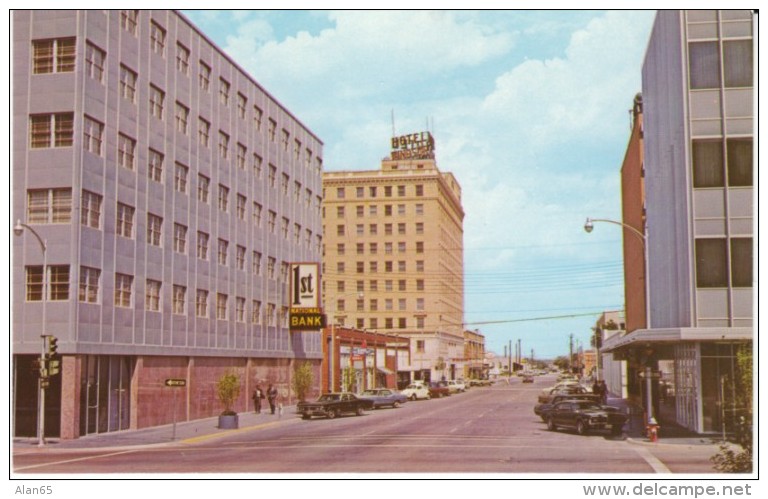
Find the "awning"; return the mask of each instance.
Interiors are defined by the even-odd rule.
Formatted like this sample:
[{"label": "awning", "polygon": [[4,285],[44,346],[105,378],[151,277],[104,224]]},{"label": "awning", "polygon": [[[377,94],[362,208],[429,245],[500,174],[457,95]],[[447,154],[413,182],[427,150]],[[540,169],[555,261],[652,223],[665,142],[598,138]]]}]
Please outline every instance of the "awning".
[{"label": "awning", "polygon": [[701,327],[699,328],[675,328],[641,329],[622,335],[616,335],[606,338],[599,351],[606,353],[642,343],[668,343],[712,341],[753,341],[753,327],[732,327],[728,328],[714,327]]},{"label": "awning", "polygon": [[377,366],[377,369],[378,371],[389,375],[394,374],[394,371],[391,370],[385,367],[381,367]]}]

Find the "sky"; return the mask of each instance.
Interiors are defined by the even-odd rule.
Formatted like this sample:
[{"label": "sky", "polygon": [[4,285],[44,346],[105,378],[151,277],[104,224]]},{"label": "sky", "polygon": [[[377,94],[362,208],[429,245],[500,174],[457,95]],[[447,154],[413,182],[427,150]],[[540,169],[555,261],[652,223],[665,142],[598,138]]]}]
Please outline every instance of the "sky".
[{"label": "sky", "polygon": [[325,171],[379,169],[382,157],[388,156],[393,129],[397,135],[429,130],[434,135],[438,169],[454,174],[461,186],[464,211],[465,326],[485,335],[486,349],[503,356],[506,345],[520,343],[524,357],[549,358],[568,354],[572,334],[574,347],[589,348],[592,327],[602,311],[624,309],[621,227],[598,222],[590,235],[583,230],[586,217],[621,220],[620,170],[630,133],[632,101],[641,88],[641,68],[654,17],[654,11],[401,11],[204,11],[182,11],[191,21],[324,142],[323,160]]}]

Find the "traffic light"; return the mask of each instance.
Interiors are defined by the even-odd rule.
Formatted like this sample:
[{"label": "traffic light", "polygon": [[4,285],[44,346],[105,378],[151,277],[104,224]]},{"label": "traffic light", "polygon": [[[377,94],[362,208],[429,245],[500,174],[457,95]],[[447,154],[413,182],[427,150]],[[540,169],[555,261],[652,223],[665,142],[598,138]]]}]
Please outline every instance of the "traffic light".
[{"label": "traffic light", "polygon": [[49,360],[48,363],[48,374],[49,376],[53,376],[59,373],[60,371],[60,361],[58,360]]},{"label": "traffic light", "polygon": [[49,357],[53,357],[57,352],[57,345],[58,339],[54,336],[48,335],[50,336],[46,336],[47,346],[47,354]]},{"label": "traffic light", "polygon": [[47,367],[45,359],[37,358],[33,360],[31,365],[33,373],[40,378],[46,378],[48,375]]}]

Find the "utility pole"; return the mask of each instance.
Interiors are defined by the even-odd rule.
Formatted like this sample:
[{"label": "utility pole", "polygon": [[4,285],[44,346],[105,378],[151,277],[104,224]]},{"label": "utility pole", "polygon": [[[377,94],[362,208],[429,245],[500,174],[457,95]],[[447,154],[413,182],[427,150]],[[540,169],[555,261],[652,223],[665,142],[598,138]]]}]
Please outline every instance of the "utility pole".
[{"label": "utility pole", "polygon": [[569,369],[572,374],[573,370],[573,335],[571,332],[569,339]]}]

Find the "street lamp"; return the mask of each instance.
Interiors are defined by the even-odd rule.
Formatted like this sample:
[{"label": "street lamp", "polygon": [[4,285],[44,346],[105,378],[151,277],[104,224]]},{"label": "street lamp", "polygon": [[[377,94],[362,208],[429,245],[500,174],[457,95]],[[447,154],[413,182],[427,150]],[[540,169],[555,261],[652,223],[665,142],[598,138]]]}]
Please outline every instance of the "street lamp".
[{"label": "street lamp", "polygon": [[[46,342],[45,333],[46,323],[47,283],[47,246],[45,240],[30,226],[18,220],[13,228],[15,236],[19,237],[23,235],[25,229],[29,230],[36,238],[41,248],[43,258],[42,285],[42,304],[41,333],[42,342],[41,361],[46,357]],[[38,446],[45,446],[44,433],[45,405],[45,388],[43,376],[38,376],[38,426],[37,430]]]},{"label": "street lamp", "polygon": [[[335,371],[333,363],[335,356],[334,344],[335,338],[335,325],[336,321],[334,316],[336,311],[334,305],[334,313],[330,314],[331,320],[331,335],[328,354],[329,356],[328,362],[329,370],[328,376],[329,382],[329,392],[333,392],[335,387]],[[338,299],[346,296],[357,295],[358,299],[363,299],[365,294],[361,291],[359,292],[347,293],[333,297],[330,301],[330,304],[334,304]]]},{"label": "street lamp", "polygon": [[[588,233],[591,233],[594,227],[594,222],[604,222],[618,225],[628,230],[633,234],[640,239],[643,245],[644,262],[645,300],[646,328],[650,329],[649,281],[648,277],[649,273],[648,242],[648,226],[644,223],[643,232],[632,226],[622,222],[606,219],[593,219],[587,218],[583,229]],[[645,373],[648,406],[647,410],[649,423],[654,419],[653,414],[653,403],[651,399],[651,383],[650,368],[647,367]]]}]

